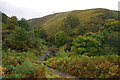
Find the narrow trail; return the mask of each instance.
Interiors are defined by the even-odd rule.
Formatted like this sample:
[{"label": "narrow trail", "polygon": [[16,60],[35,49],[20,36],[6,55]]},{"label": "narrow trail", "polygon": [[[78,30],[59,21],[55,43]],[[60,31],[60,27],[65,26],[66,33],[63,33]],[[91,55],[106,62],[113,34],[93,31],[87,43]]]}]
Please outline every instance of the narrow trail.
[{"label": "narrow trail", "polygon": [[60,71],[61,70],[54,69],[50,67],[47,66],[47,69],[48,71],[52,69],[54,73],[58,74],[57,75],[61,76],[61,78],[77,78],[79,77],[69,75],[68,73]]},{"label": "narrow trail", "polygon": [[[61,77],[62,78],[73,78],[78,79],[76,78],[80,79],[78,77],[74,76],[71,75],[65,72],[59,71],[61,70],[54,69],[50,67],[47,66],[47,70],[50,71],[52,69],[54,73],[55,73]],[[41,56],[38,58],[38,61],[42,62],[43,58],[48,54],[46,54]]]}]

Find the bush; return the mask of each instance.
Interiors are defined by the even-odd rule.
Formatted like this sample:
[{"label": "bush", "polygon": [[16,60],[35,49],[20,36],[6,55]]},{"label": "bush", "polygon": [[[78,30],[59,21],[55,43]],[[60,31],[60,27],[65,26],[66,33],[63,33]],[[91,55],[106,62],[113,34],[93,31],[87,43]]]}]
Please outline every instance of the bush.
[{"label": "bush", "polygon": [[[17,66],[14,72],[16,72],[13,74],[17,74],[16,73],[21,75],[25,75],[21,78],[45,78],[45,76],[44,69],[42,68],[43,67],[37,64],[32,63],[28,61],[26,61],[20,65]],[[18,76],[17,78],[19,78]]]},{"label": "bush", "polygon": [[101,48],[103,40],[104,40],[104,36],[102,36],[102,33],[87,33],[83,36],[80,35],[78,38],[74,39],[72,43],[73,43],[73,46],[71,47],[71,51],[76,53],[79,54],[84,54],[88,55],[93,56],[97,55],[98,53],[102,48]]},{"label": "bush", "polygon": [[28,50],[28,48],[32,47],[33,42],[32,44],[33,40],[31,34],[25,30],[21,28],[17,28],[9,37],[8,43],[9,41],[9,47],[17,50],[26,51]]},{"label": "bush", "polygon": [[65,32],[61,31],[59,33],[58,31],[55,35],[55,43],[57,46],[61,46],[61,45],[65,44],[65,43],[67,40],[67,34]]},{"label": "bush", "polygon": [[43,29],[34,29],[34,36],[37,38],[47,39],[47,34],[45,30]]},{"label": "bush", "polygon": [[113,19],[110,19],[106,20],[106,21],[103,28],[101,29],[105,29],[115,31],[120,31],[120,27],[118,26],[120,23],[118,20]]},{"label": "bush", "polygon": [[38,58],[36,57],[34,53],[27,52],[19,53],[15,53],[10,50],[7,51],[9,52],[4,52],[3,50],[2,57],[3,55],[2,64],[4,68],[7,68],[2,72],[4,72],[3,76],[5,76],[2,78],[45,78],[45,69],[42,65],[42,64],[38,62]]},{"label": "bush", "polygon": [[30,29],[28,21],[26,19],[22,18],[22,19],[18,21],[18,23],[20,27],[26,29],[24,30],[30,31]]},{"label": "bush", "polygon": [[103,47],[103,51],[102,52],[106,51],[105,52],[106,55],[106,52],[111,54],[115,53],[118,54],[116,53],[120,54],[118,53],[119,47],[119,41],[120,43],[118,35],[120,30],[120,27],[118,26],[120,23],[118,20],[113,19],[110,19],[106,20],[106,21],[104,25],[101,29],[100,31],[104,34],[104,39],[105,39]]},{"label": "bush", "polygon": [[8,23],[7,30],[9,30],[14,31],[15,29],[18,25],[18,20],[16,16],[12,16],[12,17],[8,19]]}]

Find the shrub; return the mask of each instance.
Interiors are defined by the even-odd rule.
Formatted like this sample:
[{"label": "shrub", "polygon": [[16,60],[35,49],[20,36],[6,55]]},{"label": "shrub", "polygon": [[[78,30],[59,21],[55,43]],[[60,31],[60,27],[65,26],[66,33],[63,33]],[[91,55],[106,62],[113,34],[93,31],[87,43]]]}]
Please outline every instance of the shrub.
[{"label": "shrub", "polygon": [[120,68],[119,70],[120,63],[119,65],[120,60],[120,56],[116,55],[112,55],[100,56],[96,56],[92,57],[94,56],[89,57],[84,55],[78,55],[73,57],[67,58],[69,57],[63,58],[52,58],[45,62],[46,64],[47,65],[51,67],[56,68],[62,71],[64,71],[72,75],[78,76],[80,78],[119,78],[120,76]]},{"label": "shrub", "polygon": [[42,64],[38,62],[38,58],[36,57],[34,53],[27,52],[19,53],[13,53],[9,48],[8,52],[4,52],[3,50],[2,56],[3,55],[2,59],[3,57],[2,61],[3,65],[2,63],[3,67],[7,68],[2,72],[4,72],[3,77],[6,78],[45,78],[45,72],[44,74],[45,69],[42,65]]},{"label": "shrub", "polygon": [[83,36],[80,35],[78,38],[74,39],[72,43],[73,43],[73,46],[71,47],[71,51],[76,53],[79,54],[84,54],[88,53],[88,55],[94,55],[92,56],[97,55],[97,53],[101,50],[101,46],[104,39],[104,35],[103,37],[101,33],[87,33]]},{"label": "shrub", "polygon": [[8,23],[7,30],[11,30],[11,31],[15,30],[15,29],[18,25],[18,20],[16,16],[12,16],[12,17],[8,19]]},{"label": "shrub", "polygon": [[42,68],[43,67],[37,64],[32,63],[28,61],[26,61],[20,65],[17,66],[14,72],[16,72],[13,74],[17,74],[15,73],[20,74],[25,76],[22,78],[45,78],[45,76],[44,69]]},{"label": "shrub", "polygon": [[32,38],[32,37],[29,32],[28,32],[25,30],[21,28],[16,29],[9,37],[10,39],[9,38],[9,43],[10,47],[11,47],[17,50],[25,51],[30,47],[32,47],[32,41],[33,43]]},{"label": "shrub", "polygon": [[28,31],[30,30],[29,24],[27,20],[23,18],[22,19],[18,21],[19,26],[22,28],[23,28]]},{"label": "shrub", "polygon": [[59,46],[63,45],[63,43],[64,45],[67,40],[67,36],[65,32],[61,31],[59,33],[58,31],[55,35],[55,44]]},{"label": "shrub", "polygon": [[34,34],[36,38],[40,38],[47,39],[47,34],[45,30],[43,29],[34,29]]},{"label": "shrub", "polygon": [[115,31],[120,31],[120,27],[118,26],[120,23],[118,20],[113,19],[110,19],[106,20],[106,21],[103,28],[101,29],[105,29]]}]

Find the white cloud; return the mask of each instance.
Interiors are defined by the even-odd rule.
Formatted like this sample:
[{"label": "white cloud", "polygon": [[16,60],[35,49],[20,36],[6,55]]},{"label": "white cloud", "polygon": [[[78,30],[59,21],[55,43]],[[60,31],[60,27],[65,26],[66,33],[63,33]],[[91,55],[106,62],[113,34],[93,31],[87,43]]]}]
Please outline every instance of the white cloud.
[{"label": "white cloud", "polygon": [[105,8],[114,10],[118,10],[118,1],[120,0],[0,0],[0,4],[3,4],[1,5],[0,6],[0,10],[5,13],[9,16],[17,16],[19,19],[23,17],[28,19],[38,17],[40,17],[51,14],[55,11],[56,12],[62,12],[74,10],[81,10],[95,8]]}]

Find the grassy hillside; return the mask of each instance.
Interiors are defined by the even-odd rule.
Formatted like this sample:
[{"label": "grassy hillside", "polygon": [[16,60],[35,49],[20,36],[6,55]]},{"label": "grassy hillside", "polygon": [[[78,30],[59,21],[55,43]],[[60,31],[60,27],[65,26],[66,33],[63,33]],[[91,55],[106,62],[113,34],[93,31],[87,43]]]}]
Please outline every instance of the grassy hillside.
[{"label": "grassy hillside", "polygon": [[[76,76],[80,78],[120,78],[120,51],[119,53],[120,46],[118,43],[120,40],[118,36],[120,29],[118,18],[117,11],[113,11],[105,9],[102,9],[98,8],[100,9],[79,10],[66,12],[62,13],[58,13],[40,18],[33,19],[29,20],[24,19],[18,20],[16,16],[9,17],[3,13],[2,14],[2,20],[0,20],[0,24],[2,24],[2,66],[0,66],[1,74],[3,78],[59,78],[60,76],[58,71],[56,74],[55,67],[57,71],[58,70],[62,71],[68,75]],[[68,77],[64,75],[62,78],[64,77],[66,78]],[[53,68],[48,68],[51,67]]]},{"label": "grassy hillside", "polygon": [[[117,12],[118,11],[114,11],[106,9],[99,8],[97,9],[80,10],[70,11],[68,12],[58,13],[51,15],[46,16],[41,18],[37,18],[29,20],[30,26],[34,28],[36,27],[39,28],[44,28],[46,31],[48,35],[48,38],[53,37],[54,37],[56,32],[60,31],[60,28],[64,26],[61,25],[64,23],[63,20],[63,19],[69,15],[74,15],[78,17],[81,24],[85,25],[86,29],[86,33],[87,32],[93,31],[92,32],[98,31],[99,27],[101,27],[104,23],[106,19],[116,19],[118,15]],[[81,26],[77,26],[72,29],[75,33],[76,31],[76,30]],[[93,26],[95,28],[96,26],[96,29],[92,30]]]},{"label": "grassy hillside", "polygon": [[[98,15],[103,15],[101,14],[108,16],[106,15],[110,16],[108,15],[112,16],[110,15],[115,15],[116,18],[117,14],[118,16],[117,11],[112,11],[107,9],[97,8],[99,9],[94,9],[82,10],[68,11],[70,12],[57,13],[50,15],[45,16],[41,18],[38,18],[30,19],[29,22],[32,28],[33,27],[40,27],[47,24],[47,25],[54,24],[54,22],[57,22],[55,21],[59,22],[65,17],[70,14],[74,14],[78,16],[81,22],[85,23],[86,22],[92,17],[94,17]],[[110,14],[107,14],[108,13]]]}]

